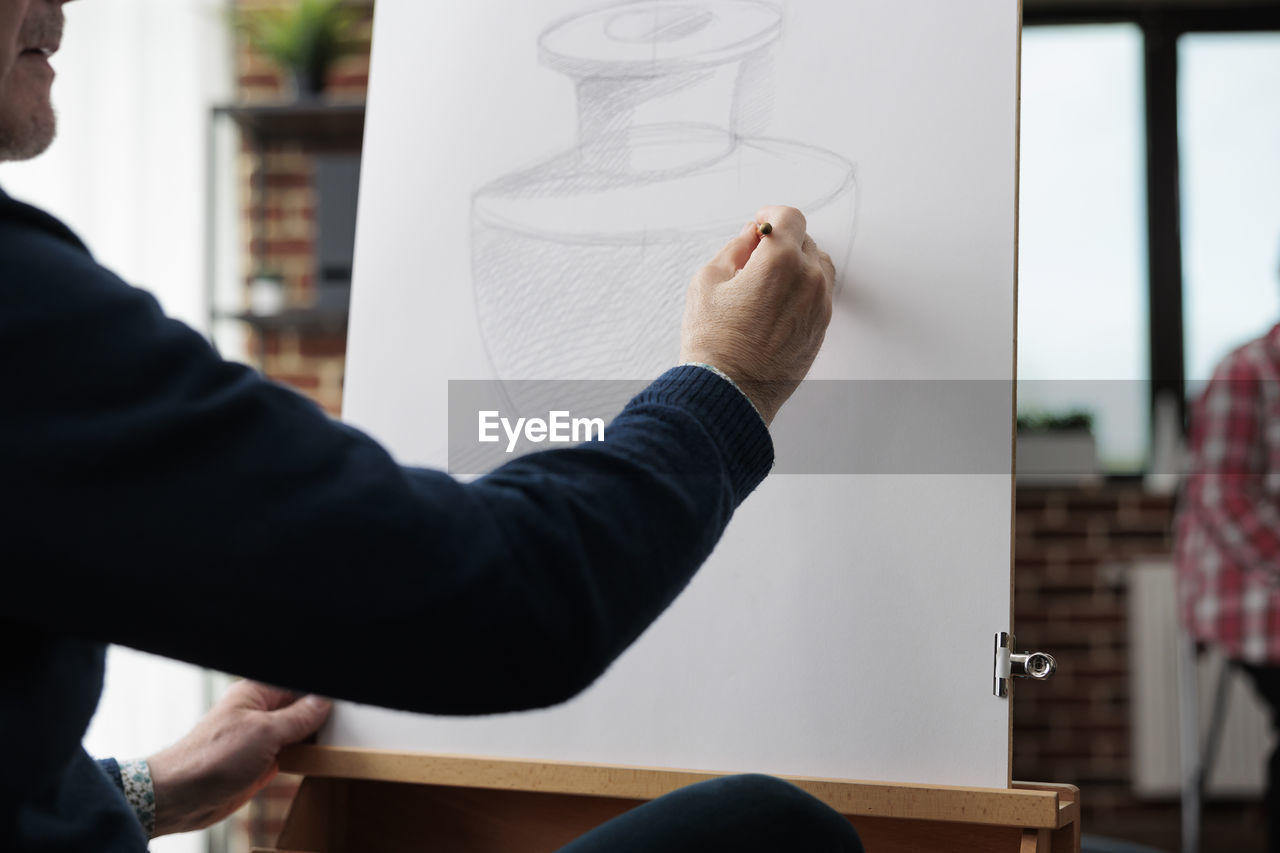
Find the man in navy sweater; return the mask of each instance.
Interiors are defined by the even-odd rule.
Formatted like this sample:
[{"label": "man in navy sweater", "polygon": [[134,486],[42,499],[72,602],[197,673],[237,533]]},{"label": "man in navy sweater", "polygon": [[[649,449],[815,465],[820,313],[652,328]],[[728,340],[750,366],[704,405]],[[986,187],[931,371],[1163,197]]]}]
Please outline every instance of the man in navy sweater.
[{"label": "man in navy sweater", "polygon": [[[0,851],[142,851],[149,835],[193,829],[224,817],[270,778],[280,747],[312,734],[328,713],[327,701],[293,693],[296,689],[428,713],[473,714],[541,707],[563,701],[589,685],[672,601],[711,550],[738,504],[763,479],[773,460],[767,425],[809,368],[830,319],[833,270],[794,208],[765,208],[757,217],[774,225],[766,238],[750,223],[691,281],[683,326],[683,361],[637,396],[608,428],[606,441],[523,457],[468,485],[439,472],[401,467],[371,438],[329,419],[308,401],[241,366],[221,360],[198,334],[163,315],[154,299],[97,265],[80,241],[57,219],[0,193],[0,497],[5,615],[0,625],[0,749],[10,769],[0,776]],[[861,850],[850,824],[795,787],[749,775],[691,787],[632,811],[571,844],[570,850]],[[105,643],[119,643],[291,688],[241,681],[184,741],[132,766],[93,762],[79,745],[101,691]],[[54,138],[49,56],[59,48],[64,0],[0,0],[0,161],[33,157]],[[407,680],[392,649],[430,661],[418,680]]]}]

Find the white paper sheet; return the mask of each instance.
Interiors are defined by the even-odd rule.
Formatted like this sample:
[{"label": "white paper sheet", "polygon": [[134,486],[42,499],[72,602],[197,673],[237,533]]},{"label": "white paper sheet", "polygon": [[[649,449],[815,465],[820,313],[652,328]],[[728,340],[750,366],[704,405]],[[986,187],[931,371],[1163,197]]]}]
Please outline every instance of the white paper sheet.
[{"label": "white paper sheet", "polygon": [[[835,317],[812,377],[831,380],[1013,380],[1015,160],[1018,15],[1017,0],[885,0],[647,3],[602,8],[576,0],[457,3],[379,0],[363,167],[344,417],[383,440],[404,463],[445,466],[448,380],[644,378],[675,362],[683,288],[690,274],[764,204],[792,204],[810,211],[810,231],[842,268]],[[392,749],[999,787],[1008,781],[1009,709],[991,690],[993,633],[1009,629],[1011,477],[1006,464],[958,473],[776,473],[744,504],[711,560],[674,605],[594,687],[562,708],[460,721],[340,705],[324,737],[326,743]],[[956,423],[1005,460],[1011,451],[1012,397],[1001,393],[993,406]],[[833,421],[832,442],[892,442],[896,424],[885,422],[848,435]],[[405,661],[406,678],[430,671],[426,658]]]}]

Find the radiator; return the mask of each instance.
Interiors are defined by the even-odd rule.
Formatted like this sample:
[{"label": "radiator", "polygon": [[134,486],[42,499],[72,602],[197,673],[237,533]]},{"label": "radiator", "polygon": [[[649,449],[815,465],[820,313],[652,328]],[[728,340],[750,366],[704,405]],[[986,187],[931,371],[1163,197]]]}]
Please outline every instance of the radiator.
[{"label": "radiator", "polygon": [[[1179,745],[1178,659],[1182,646],[1179,635],[1173,566],[1168,560],[1134,564],[1129,574],[1129,616],[1132,747],[1132,786],[1139,797],[1161,798],[1178,795],[1181,785]],[[1256,696],[1247,675],[1233,669],[1227,685],[1226,718],[1215,762],[1205,792],[1207,798],[1255,798],[1264,788],[1266,761],[1274,742],[1267,708]],[[1202,746],[1210,721],[1222,658],[1213,650],[1200,654],[1195,664]]]}]

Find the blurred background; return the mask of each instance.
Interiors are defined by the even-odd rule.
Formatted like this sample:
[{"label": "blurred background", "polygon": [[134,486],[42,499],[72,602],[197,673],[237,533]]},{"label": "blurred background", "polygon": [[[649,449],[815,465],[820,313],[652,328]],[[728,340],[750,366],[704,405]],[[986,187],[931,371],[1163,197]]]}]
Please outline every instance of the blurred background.
[{"label": "blurred background", "polygon": [[[1022,686],[1014,704],[1014,779],[1079,784],[1086,832],[1180,850],[1177,637],[1170,534],[1186,407],[1225,353],[1280,321],[1280,2],[1024,0],[1019,262],[1019,475],[1016,503],[1016,630],[1019,648],[1052,651],[1060,666],[1051,682]],[[68,5],[65,46],[55,59],[60,136],[47,154],[30,163],[0,165],[0,186],[68,221],[105,265],[156,294],[168,312],[205,333],[226,356],[250,363],[339,412],[372,1],[340,4],[290,0],[95,0]],[[1206,729],[1215,702],[1226,701],[1216,758],[1205,784],[1203,850],[1263,850],[1260,796],[1273,733],[1249,687],[1209,652],[1194,658],[1199,680],[1190,696]],[[111,649],[104,700],[87,738],[95,755],[145,756],[182,735],[226,684],[226,677],[122,649]],[[155,851],[241,851],[273,841],[297,781],[281,778],[222,828],[155,842]],[[318,15],[327,40],[306,42],[307,15]]]}]

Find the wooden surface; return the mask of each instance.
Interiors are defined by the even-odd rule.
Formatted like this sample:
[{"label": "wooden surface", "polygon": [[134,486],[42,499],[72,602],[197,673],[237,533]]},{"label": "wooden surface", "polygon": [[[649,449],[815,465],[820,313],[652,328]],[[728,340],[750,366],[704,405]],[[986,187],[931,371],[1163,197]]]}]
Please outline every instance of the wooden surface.
[{"label": "wooden surface", "polygon": [[[574,839],[643,802],[634,799],[512,790],[493,790],[391,782],[359,781],[317,777],[304,780],[276,849],[304,853],[405,853],[430,850],[434,853],[552,853]],[[1074,822],[1056,830],[862,815],[849,817],[867,849],[881,853],[1079,853],[1078,823]]]},{"label": "wooden surface", "polygon": [[[383,752],[302,745],[288,749],[281,756],[282,771],[306,774],[276,848],[279,853],[406,853],[430,849],[434,853],[552,853],[579,836],[649,800],[686,785],[723,775],[697,771]],[[964,788],[790,777],[792,781],[845,815],[857,829],[867,849],[882,853],[1080,853],[1078,788],[1065,785],[1018,783],[1011,789]]]},{"label": "wooden surface", "polygon": [[[441,755],[413,754],[314,746],[289,747],[281,756],[280,770],[319,779],[365,780],[423,785],[597,797],[635,801],[649,800],[684,786],[724,775],[697,771]],[[1079,819],[1074,787],[1035,785],[1003,789],[898,784],[785,776],[789,780],[843,814],[853,817],[893,818],[993,826],[1057,830]]]},{"label": "wooden surface", "polygon": [[349,850],[376,851],[424,850],[481,853],[485,851],[517,851],[535,853],[554,851],[593,828],[640,804],[640,800],[391,783],[308,778],[303,784],[280,839],[280,849],[326,853],[344,853]]}]

